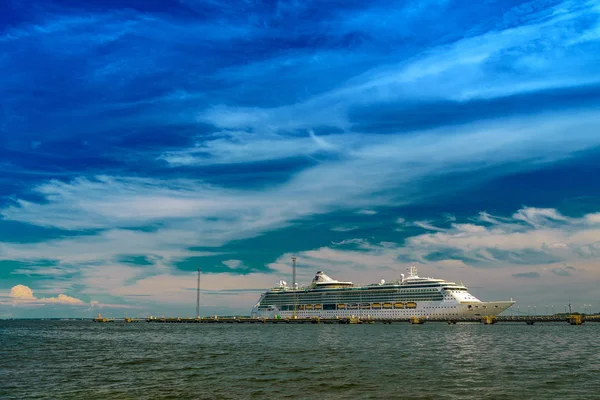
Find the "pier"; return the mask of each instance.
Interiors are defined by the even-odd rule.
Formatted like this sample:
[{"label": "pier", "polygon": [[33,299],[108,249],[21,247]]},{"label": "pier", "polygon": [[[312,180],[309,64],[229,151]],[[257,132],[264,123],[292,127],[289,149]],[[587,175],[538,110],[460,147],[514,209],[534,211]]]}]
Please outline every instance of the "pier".
[{"label": "pier", "polygon": [[439,322],[446,323],[451,325],[459,323],[479,323],[489,325],[500,323],[524,323],[528,325],[532,325],[536,323],[546,323],[550,322],[559,323],[568,323],[572,325],[581,325],[586,322],[600,322],[600,315],[593,315],[587,316],[576,314],[565,316],[542,315],[540,316],[491,316],[451,318],[425,317],[427,316],[404,318],[406,319],[377,319],[365,317],[356,317],[322,318],[317,317],[305,318],[261,318],[239,317],[222,317],[216,316],[203,318],[161,317],[152,317],[146,318],[146,322],[151,323],[190,323],[213,324],[377,324],[407,323],[414,324],[422,324],[432,322]]}]

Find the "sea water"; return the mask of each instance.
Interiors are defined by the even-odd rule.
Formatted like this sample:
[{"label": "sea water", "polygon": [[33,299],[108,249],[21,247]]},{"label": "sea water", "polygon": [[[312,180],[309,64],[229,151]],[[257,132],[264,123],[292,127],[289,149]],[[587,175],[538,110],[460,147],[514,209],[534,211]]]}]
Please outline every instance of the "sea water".
[{"label": "sea water", "polygon": [[407,323],[355,325],[296,324],[176,324],[73,321],[0,321],[0,399],[244,399],[248,398],[339,399],[600,399],[600,323],[587,323],[581,326],[572,326],[566,323],[538,323],[530,327],[524,323],[500,323],[493,325],[470,323],[451,325],[429,322],[422,325],[411,325]]}]

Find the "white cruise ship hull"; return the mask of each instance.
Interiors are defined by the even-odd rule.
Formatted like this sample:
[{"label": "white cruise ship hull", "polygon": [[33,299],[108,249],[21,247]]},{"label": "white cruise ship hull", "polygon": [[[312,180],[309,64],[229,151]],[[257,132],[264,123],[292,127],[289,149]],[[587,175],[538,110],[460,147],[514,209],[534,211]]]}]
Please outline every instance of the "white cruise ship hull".
[{"label": "white cruise ship hull", "polygon": [[388,309],[367,307],[357,309],[335,310],[298,310],[294,313],[294,311],[280,310],[276,307],[271,307],[268,309],[258,309],[256,306],[252,311],[252,317],[259,318],[293,318],[294,314],[298,318],[335,318],[356,317],[376,319],[406,319],[413,316],[418,317],[424,317],[433,319],[472,318],[476,318],[486,316],[497,316],[510,307],[516,302],[513,301],[497,301],[493,302],[476,302],[454,303],[424,302],[417,303],[415,308]]}]

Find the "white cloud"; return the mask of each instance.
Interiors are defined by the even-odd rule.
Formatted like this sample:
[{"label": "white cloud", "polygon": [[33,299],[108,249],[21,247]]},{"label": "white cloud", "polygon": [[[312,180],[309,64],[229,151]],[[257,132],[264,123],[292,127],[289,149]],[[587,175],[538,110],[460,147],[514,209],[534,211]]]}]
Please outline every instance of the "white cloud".
[{"label": "white cloud", "polygon": [[592,225],[596,225],[600,224],[600,213],[594,213],[592,214],[588,214],[584,217],[584,221],[589,224]]},{"label": "white cloud", "polygon": [[347,232],[359,229],[359,226],[352,225],[354,226],[338,226],[330,228],[331,231],[338,232]]},{"label": "white cloud", "polygon": [[352,239],[346,239],[339,242],[333,242],[333,244],[338,246],[343,245],[348,245],[353,244],[351,245],[356,245],[359,247],[363,247],[367,245],[368,245],[368,243],[367,239],[359,238],[356,238]]},{"label": "white cloud", "polygon": [[552,221],[562,222],[567,221],[567,218],[559,213],[557,210],[549,208],[538,208],[528,207],[518,211],[513,215],[513,219],[525,222],[533,226],[538,227],[548,223]]},{"label": "white cloud", "polygon": [[356,214],[363,215],[373,215],[377,214],[377,211],[368,209],[364,209],[356,211]]},{"label": "white cloud", "polygon": [[[589,214],[579,218],[568,218],[554,209],[542,209],[526,207],[514,213],[512,220],[501,219],[485,213],[481,214],[481,223],[460,224],[454,223],[451,228],[439,232],[424,234],[408,238],[405,244],[412,254],[423,260],[429,255],[440,252],[451,252],[457,256],[477,262],[503,262],[511,259],[516,262],[534,263],[541,256],[545,256],[548,261],[567,261],[573,259],[587,259],[600,253],[600,222],[593,224],[595,214]],[[499,254],[495,258],[492,253]]]},{"label": "white cloud", "polygon": [[331,135],[326,140],[316,135],[312,130],[308,130],[306,136],[292,137],[267,132],[253,133],[241,131],[224,131],[213,134],[213,138],[208,141],[205,137],[192,148],[164,153],[158,158],[164,160],[173,166],[211,165],[245,163],[284,159],[294,157],[308,157],[320,152],[335,152],[346,149],[361,138],[359,135],[348,134],[344,135]]},{"label": "white cloud", "polygon": [[413,221],[412,224],[413,225],[417,227],[419,227],[426,230],[440,231],[444,231],[445,229],[437,227],[433,225],[428,221]]},{"label": "white cloud", "polygon": [[12,287],[10,291],[9,297],[12,301],[12,305],[43,305],[52,304],[75,305],[88,305],[81,300],[64,294],[60,294],[56,297],[37,298],[33,295],[33,291],[28,287],[24,285],[17,285]]},{"label": "white cloud", "polygon": [[[63,238],[34,243],[0,243],[0,260],[13,260],[26,261],[31,264],[18,270],[27,274],[40,274],[57,276],[74,274],[85,267],[95,267],[116,261],[121,257],[127,255],[144,255],[149,258],[155,267],[160,269],[169,265],[177,259],[194,256],[208,256],[222,254],[222,252],[192,251],[185,248],[197,245],[199,240],[197,234],[190,230],[166,228],[151,232],[136,231],[115,229],[103,231],[95,235],[88,235]],[[41,259],[57,260],[58,264],[52,267],[38,266],[34,262]]]},{"label": "white cloud", "polygon": [[222,261],[223,264],[232,269],[236,269],[245,267],[242,261],[240,260],[234,259],[230,259],[228,260]]},{"label": "white cloud", "polygon": [[52,303],[71,304],[82,305],[87,304],[85,303],[79,299],[69,296],[62,294],[58,294],[58,296],[57,297],[45,298],[41,298],[37,300],[41,302]]},{"label": "white cloud", "polygon": [[12,287],[10,291],[10,297],[18,299],[23,299],[30,300],[35,299],[35,298],[32,291],[29,287],[22,285],[17,285],[13,287]]}]

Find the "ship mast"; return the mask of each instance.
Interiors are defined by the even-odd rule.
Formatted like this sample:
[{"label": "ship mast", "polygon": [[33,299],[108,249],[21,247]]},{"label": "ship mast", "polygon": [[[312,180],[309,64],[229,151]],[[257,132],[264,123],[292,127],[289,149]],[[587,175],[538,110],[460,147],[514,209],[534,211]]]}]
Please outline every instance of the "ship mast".
[{"label": "ship mast", "polygon": [[292,285],[292,289],[295,289],[296,287],[296,258],[297,257],[293,256],[291,258],[293,265],[293,274]]},{"label": "ship mast", "polygon": [[[293,256],[291,258],[293,266],[293,270],[292,289],[296,290],[296,258],[297,257]],[[293,313],[293,318],[296,319],[296,314],[298,299],[298,295],[296,291],[295,293],[295,301]]]},{"label": "ship mast", "polygon": [[197,270],[198,275],[197,276],[197,290],[196,309],[196,318],[199,318],[200,314],[200,278],[201,270],[199,267]]}]

